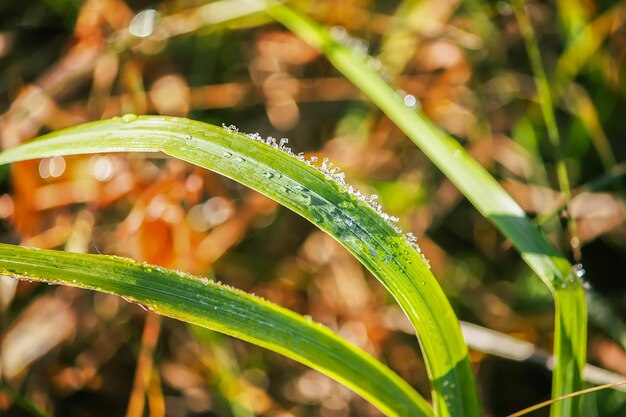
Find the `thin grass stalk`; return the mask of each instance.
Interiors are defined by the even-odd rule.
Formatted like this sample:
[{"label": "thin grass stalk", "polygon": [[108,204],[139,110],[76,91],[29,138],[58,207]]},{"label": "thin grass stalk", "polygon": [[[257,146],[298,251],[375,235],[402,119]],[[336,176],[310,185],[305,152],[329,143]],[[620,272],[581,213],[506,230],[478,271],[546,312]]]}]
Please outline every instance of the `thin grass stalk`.
[{"label": "thin grass stalk", "polygon": [[[551,89],[544,69],[536,36],[526,8],[525,0],[514,0],[514,9],[530,62],[536,85],[539,102],[551,145],[554,153],[559,187],[564,200],[568,226],[571,235],[569,240],[574,256],[577,261],[581,260],[580,243],[575,220],[571,217],[569,209],[569,201],[571,201],[572,194],[566,166],[561,154],[561,140],[554,111]],[[562,401],[554,402],[551,406],[551,417],[566,416],[576,416],[580,414],[580,396],[567,397]],[[582,380],[576,380],[577,375],[565,375],[562,379],[555,376],[555,382],[552,387],[552,397],[560,397],[583,388]],[[564,351],[570,351],[571,346],[563,346]],[[570,380],[569,385],[563,382]]]},{"label": "thin grass stalk", "polygon": [[[153,356],[159,336],[161,328],[161,320],[160,316],[152,314],[148,314],[145,320],[140,349],[138,354],[132,390],[126,412],[126,417],[142,417],[144,414],[147,392],[152,380],[152,374],[155,373]],[[157,413],[153,410],[150,410],[150,417],[156,417]]]},{"label": "thin grass stalk", "polygon": [[[526,8],[525,0],[514,0],[514,9],[530,62],[537,90],[538,99],[547,131],[549,141],[552,146],[556,165],[557,179],[563,199],[567,202],[571,201],[572,193],[566,165],[562,157],[560,135],[555,115],[551,90],[542,61],[536,35]],[[571,235],[569,240],[575,259],[580,262],[581,255],[576,223],[568,212],[569,204],[566,204],[567,223]],[[556,393],[560,396],[564,393]]]}]

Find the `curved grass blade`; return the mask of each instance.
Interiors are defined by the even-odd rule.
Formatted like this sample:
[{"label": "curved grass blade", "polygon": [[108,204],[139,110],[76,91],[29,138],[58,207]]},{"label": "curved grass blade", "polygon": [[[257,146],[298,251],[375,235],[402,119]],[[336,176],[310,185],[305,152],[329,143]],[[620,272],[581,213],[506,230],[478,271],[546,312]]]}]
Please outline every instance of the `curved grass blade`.
[{"label": "curved grass blade", "polygon": [[[436,126],[420,112],[405,105],[402,98],[352,50],[336,41],[327,31],[312,20],[286,6],[267,1],[266,12],[324,54],[334,66],[356,85],[366,95],[398,126],[457,187],[482,215],[489,219],[513,244],[521,256],[550,289],[555,299],[555,341],[554,345],[555,367],[553,379],[553,395],[560,396],[582,389],[582,372],[586,359],[586,337],[587,315],[584,287],[570,263],[531,223],[522,209],[486,170],[464,150],[460,144]],[[569,399],[558,405],[563,415],[577,415],[577,400]]]},{"label": "curved grass blade", "polygon": [[121,296],[150,310],[163,315],[218,331],[250,342],[289,357],[329,376],[349,387],[389,416],[418,416],[429,417],[434,414],[428,403],[403,380],[389,369],[359,349],[351,345],[326,328],[295,313],[260,298],[218,283],[159,267],[114,256],[80,254],[0,244],[0,270],[3,274],[26,279],[73,286]]},{"label": "curved grass blade", "polygon": [[247,137],[234,131],[186,119],[167,117],[126,115],[120,118],[89,123],[51,133],[37,140],[0,153],[0,164],[44,157],[102,152],[161,152],[225,175],[266,195],[303,216],[335,238],[350,251],[373,273],[398,301],[416,329],[433,387],[435,410],[445,410],[445,415],[462,416],[478,415],[479,408],[466,344],[463,339],[458,321],[446,297],[416,245],[404,236],[387,216],[372,208],[377,206],[373,198],[360,197],[325,160],[319,168],[304,161],[304,157],[289,154],[282,141],[277,144],[273,139],[266,142],[254,135]]}]

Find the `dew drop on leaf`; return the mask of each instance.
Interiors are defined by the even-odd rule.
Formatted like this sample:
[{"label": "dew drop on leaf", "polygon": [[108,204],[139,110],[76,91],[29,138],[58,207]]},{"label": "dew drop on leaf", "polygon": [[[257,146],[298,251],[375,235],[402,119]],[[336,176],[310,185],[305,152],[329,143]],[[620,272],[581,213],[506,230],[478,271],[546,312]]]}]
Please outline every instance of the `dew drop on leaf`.
[{"label": "dew drop on leaf", "polygon": [[134,114],[130,113],[123,115],[122,118],[121,118],[124,123],[129,123],[133,122],[138,119],[138,116]]},{"label": "dew drop on leaf", "polygon": [[403,101],[406,106],[410,108],[416,108],[417,106],[417,101],[416,97],[410,94],[408,94],[404,96]]}]

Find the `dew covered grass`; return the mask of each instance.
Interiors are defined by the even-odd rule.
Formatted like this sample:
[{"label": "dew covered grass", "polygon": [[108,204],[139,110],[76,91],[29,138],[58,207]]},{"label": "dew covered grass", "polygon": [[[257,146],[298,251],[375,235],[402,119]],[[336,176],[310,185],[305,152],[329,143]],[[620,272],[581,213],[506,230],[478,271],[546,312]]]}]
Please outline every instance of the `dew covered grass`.
[{"label": "dew covered grass", "polygon": [[[55,416],[315,416],[332,417],[398,415],[448,416],[507,415],[595,384],[617,384],[626,377],[625,285],[619,272],[624,260],[624,130],[620,110],[626,105],[622,80],[623,2],[480,2],[351,1],[285,2],[231,0],[142,4],[128,0],[71,2],[25,0],[0,4],[0,234],[0,414]],[[624,387],[616,386],[548,404],[531,415],[572,416],[622,416],[626,411]]]}]

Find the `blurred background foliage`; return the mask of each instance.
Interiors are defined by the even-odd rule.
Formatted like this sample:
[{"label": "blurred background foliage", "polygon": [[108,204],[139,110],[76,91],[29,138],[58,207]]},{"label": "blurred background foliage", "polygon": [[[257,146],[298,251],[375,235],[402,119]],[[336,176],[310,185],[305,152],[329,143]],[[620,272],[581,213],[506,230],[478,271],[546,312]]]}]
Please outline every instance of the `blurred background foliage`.
[{"label": "blurred background foliage", "polygon": [[[331,158],[361,190],[378,194],[387,211],[401,219],[402,227],[420,237],[420,243],[460,318],[534,343],[539,351],[551,351],[553,310],[551,295],[486,219],[482,218],[409,140],[322,57],[298,38],[243,1],[25,0],[0,2],[0,133],[4,149],[48,131],[125,113],[174,115],[238,127],[243,131],[290,138],[294,150]],[[560,0],[527,3],[526,9],[533,26],[549,82],[561,144],[557,151],[551,146],[537,98],[536,86],[513,5],[506,1],[452,0],[324,0],[293,2],[295,6],[349,40],[353,48],[378,58],[370,62],[413,104],[460,141],[496,177],[572,261],[582,263],[589,285],[601,301],[594,304],[589,341],[589,362],[626,376],[626,241],[624,183],[626,148],[626,1]],[[212,277],[312,317],[384,361],[426,396],[429,383],[409,324],[378,283],[343,248],[302,219],[264,197],[229,180],[177,161],[138,155],[98,155],[40,160],[0,168],[0,233],[4,242],[81,252],[116,254]],[[0,280],[0,414],[10,416],[40,415],[75,416],[376,416],[381,414],[353,393],[314,371],[248,344],[154,315],[113,296],[15,281],[3,276]],[[471,351],[487,416],[501,416],[550,397],[550,372],[541,366]],[[618,416],[626,414],[626,393],[606,391],[588,397],[585,416]],[[572,185],[571,201],[559,189],[554,165],[563,161]]]}]

